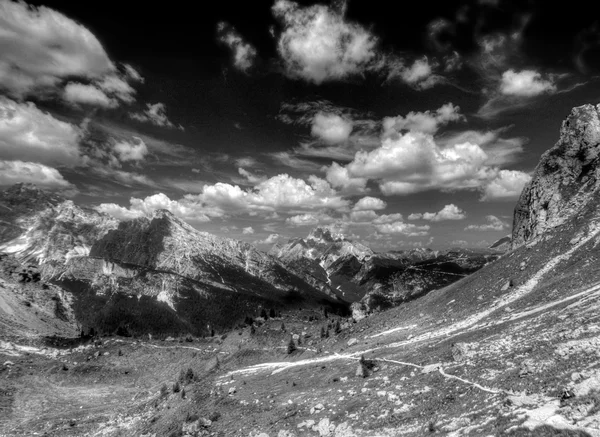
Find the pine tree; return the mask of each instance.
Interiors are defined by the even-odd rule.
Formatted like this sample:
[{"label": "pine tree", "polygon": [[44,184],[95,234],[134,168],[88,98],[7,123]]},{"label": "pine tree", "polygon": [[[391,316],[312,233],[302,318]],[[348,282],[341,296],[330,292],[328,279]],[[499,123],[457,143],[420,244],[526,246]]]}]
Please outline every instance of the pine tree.
[{"label": "pine tree", "polygon": [[329,328],[328,327],[325,333],[325,338],[329,338],[330,336]]},{"label": "pine tree", "polygon": [[260,317],[261,317],[265,320],[266,320],[268,319],[268,315],[265,309],[264,308],[261,310]]},{"label": "pine tree", "polygon": [[286,328],[283,322],[282,322],[281,326],[281,330],[282,332],[286,332]]},{"label": "pine tree", "polygon": [[181,398],[184,399],[186,398],[186,394],[185,389],[184,387],[181,391]]},{"label": "pine tree", "polygon": [[181,389],[178,381],[176,381],[173,386],[173,390],[172,388],[173,393],[177,393],[180,392],[180,388]]},{"label": "pine tree", "polygon": [[250,332],[251,335],[254,335],[256,331],[256,330],[254,326],[255,325],[251,325]]},{"label": "pine tree", "polygon": [[328,311],[326,307],[324,309],[324,316],[326,320],[328,317]]},{"label": "pine tree", "polygon": [[287,347],[287,353],[290,354],[294,352],[296,350],[296,346],[292,338],[291,337]]},{"label": "pine tree", "polygon": [[335,325],[335,333],[338,334],[341,332],[341,327],[339,319],[338,319]]},{"label": "pine tree", "polygon": [[194,379],[194,375],[195,377],[193,370],[190,368],[189,367],[186,373],[185,378],[186,383],[191,383]]},{"label": "pine tree", "polygon": [[325,338],[326,332],[325,334],[325,329],[322,325],[320,333],[320,338]]},{"label": "pine tree", "polygon": [[269,313],[269,317],[271,318],[275,318],[276,317],[276,313],[274,309],[272,308],[271,308]]}]

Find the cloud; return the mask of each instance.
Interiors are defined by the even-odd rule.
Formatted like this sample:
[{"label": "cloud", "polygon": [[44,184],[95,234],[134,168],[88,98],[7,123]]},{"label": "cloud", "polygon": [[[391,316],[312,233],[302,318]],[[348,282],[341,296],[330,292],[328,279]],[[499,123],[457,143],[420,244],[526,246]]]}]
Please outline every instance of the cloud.
[{"label": "cloud", "polygon": [[388,61],[390,70],[388,74],[387,80],[400,79],[408,85],[416,89],[423,90],[429,89],[439,83],[445,81],[442,77],[433,73],[434,68],[426,56],[422,58],[415,60],[411,65],[407,66],[403,60],[391,56]]},{"label": "cloud", "polygon": [[79,83],[73,83],[71,82],[66,85],[63,92],[63,99],[68,102],[76,105],[79,104],[83,104],[97,106],[107,108],[113,108],[118,106],[117,100],[108,96],[106,93],[94,85],[86,85]]},{"label": "cloud", "polygon": [[372,210],[358,210],[351,212],[349,217],[351,222],[357,223],[368,222],[373,222],[378,217],[376,212]]},{"label": "cloud", "polygon": [[307,213],[305,214],[295,215],[290,217],[286,219],[286,224],[297,227],[300,226],[314,226],[322,224],[326,224],[331,223],[336,220],[330,216],[326,214],[320,213]]},{"label": "cloud", "polygon": [[258,164],[257,160],[253,157],[247,156],[248,157],[244,157],[238,158],[234,160],[235,164],[239,167],[249,167],[251,168],[257,166]]},{"label": "cloud", "polygon": [[280,235],[274,233],[269,235],[269,236],[262,240],[257,240],[256,239],[255,244],[262,245],[270,245],[275,243],[280,239]]},{"label": "cloud", "polygon": [[394,213],[392,214],[384,214],[374,219],[373,222],[375,224],[382,224],[391,223],[404,220],[402,214],[398,213]]},{"label": "cloud", "polygon": [[252,214],[262,213],[264,215],[277,212],[304,213],[323,210],[344,211],[348,210],[349,202],[341,197],[331,186],[328,182],[315,176],[309,176],[308,182],[301,179],[294,178],[286,174],[281,174],[258,183],[254,188],[243,189],[239,186],[220,182],[213,185],[206,184],[199,194],[185,196],[186,200],[198,204],[207,215],[218,217],[233,214],[247,213]]},{"label": "cloud", "polygon": [[431,135],[424,134],[417,132],[410,132],[397,138],[385,138],[380,147],[370,152],[361,151],[356,154],[354,160],[345,167],[349,178],[373,179],[379,182],[380,188],[385,195],[398,194],[407,194],[432,189],[452,190],[478,187],[482,179],[486,178],[488,169],[484,164],[487,158],[486,154],[477,144],[465,143],[442,148],[438,146]]},{"label": "cloud", "polygon": [[501,170],[496,178],[492,180],[485,186],[481,200],[484,201],[512,201],[518,199],[524,187],[531,179],[530,175],[521,171]]},{"label": "cloud", "polygon": [[377,55],[376,47],[379,40],[361,25],[347,21],[344,16],[345,11],[318,4],[303,8],[296,3],[288,0],[277,0],[272,9],[274,16],[281,22],[283,29],[278,39],[278,50],[288,76],[301,79],[318,84],[331,80],[344,79],[348,77],[363,74]]},{"label": "cloud", "polygon": [[239,174],[245,178],[250,184],[257,184],[263,182],[267,180],[267,176],[258,176],[240,167],[238,170]]},{"label": "cloud", "polygon": [[391,223],[374,225],[377,231],[383,234],[400,234],[408,236],[422,236],[427,235],[430,228],[429,225],[419,226],[398,221]]},{"label": "cloud", "polygon": [[314,116],[311,134],[314,136],[322,140],[328,144],[335,144],[347,141],[352,130],[352,121],[335,114],[334,114],[320,112]]},{"label": "cloud", "polygon": [[134,137],[134,142],[122,141],[117,142],[113,147],[120,161],[141,161],[145,158],[148,153],[148,149],[146,145],[142,139],[138,137]]},{"label": "cloud", "polygon": [[242,230],[242,234],[247,235],[256,233],[252,227],[244,227]]},{"label": "cloud", "polygon": [[371,196],[366,196],[357,201],[353,208],[352,207],[353,211],[377,210],[384,210],[387,206],[386,202],[378,198],[370,197]]},{"label": "cloud", "polygon": [[542,79],[542,75],[540,73],[533,70],[524,70],[517,72],[511,69],[506,71],[502,74],[502,78],[500,86],[500,91],[503,95],[526,97],[531,97],[546,93],[552,93],[556,91],[556,86],[554,82],[551,78],[547,79]]},{"label": "cloud", "polygon": [[485,217],[487,222],[488,223],[480,225],[470,225],[465,228],[465,230],[486,231],[501,231],[507,229],[510,225],[497,217],[493,215],[489,215]]},{"label": "cloud", "polygon": [[54,10],[45,6],[35,7],[23,2],[4,1],[0,1],[0,45],[2,52],[0,59],[0,87],[13,96],[22,96],[37,90],[55,86],[65,78],[78,77],[97,79],[114,72],[116,68],[99,41],[88,29],[73,20]]},{"label": "cloud", "polygon": [[433,213],[414,213],[409,216],[407,220],[416,220],[421,219],[430,221],[435,222],[451,220],[461,220],[466,218],[466,213],[455,205],[453,204],[448,204],[443,207],[440,211]]},{"label": "cloud", "polygon": [[233,65],[240,71],[246,72],[254,65],[257,55],[257,51],[251,44],[247,43],[234,27],[225,22],[221,22],[217,24],[218,40],[229,48],[233,54]]},{"label": "cloud", "polygon": [[158,193],[147,197],[143,199],[132,197],[130,200],[130,207],[126,208],[113,203],[105,203],[101,204],[96,208],[98,211],[106,213],[117,218],[126,220],[139,217],[151,215],[155,211],[162,209],[168,210],[176,216],[184,220],[191,222],[205,222],[211,219],[201,211],[201,206],[193,202],[183,199],[179,201],[172,200],[163,193]]},{"label": "cloud", "polygon": [[[173,123],[169,120],[166,114],[166,107],[164,103],[159,102],[154,104],[147,103],[146,108],[143,112],[139,112],[129,113],[129,116],[133,119],[142,122],[147,122],[157,126],[171,128],[175,127]],[[183,130],[183,126],[179,126],[179,129]]]},{"label": "cloud", "polygon": [[366,191],[367,178],[356,177],[352,177],[347,167],[342,166],[336,162],[333,162],[326,172],[326,180],[334,187],[343,189],[347,193],[361,193]]},{"label": "cloud", "polygon": [[412,111],[405,116],[389,117],[384,118],[383,125],[384,136],[388,136],[394,133],[407,130],[433,134],[437,132],[440,126],[446,125],[450,122],[464,120],[464,116],[459,113],[460,108],[450,103],[446,103],[435,111],[416,112]]},{"label": "cloud", "polygon": [[450,133],[444,135],[435,139],[442,146],[451,146],[457,144],[468,142],[479,145],[485,151],[488,156],[486,161],[486,165],[495,166],[501,166],[514,163],[518,161],[520,155],[524,150],[523,146],[529,141],[527,137],[520,137],[504,138],[500,136],[509,129],[505,127],[490,131],[480,131],[472,130]]},{"label": "cloud", "polygon": [[79,146],[81,132],[79,128],[69,123],[58,120],[48,113],[42,111],[32,103],[18,103],[7,98],[0,97],[0,159],[6,159],[30,161],[52,166],[66,166],[70,167],[79,164],[81,160]]},{"label": "cloud", "polygon": [[0,160],[0,185],[6,186],[18,183],[32,183],[42,188],[53,189],[64,189],[73,187],[70,183],[65,180],[58,170],[39,163],[19,161],[21,160],[12,161]]},{"label": "cloud", "polygon": [[297,157],[293,154],[289,152],[274,152],[269,155],[278,163],[285,166],[292,168],[296,170],[311,171],[317,171],[321,169],[321,165],[319,165],[311,161],[303,159]]}]

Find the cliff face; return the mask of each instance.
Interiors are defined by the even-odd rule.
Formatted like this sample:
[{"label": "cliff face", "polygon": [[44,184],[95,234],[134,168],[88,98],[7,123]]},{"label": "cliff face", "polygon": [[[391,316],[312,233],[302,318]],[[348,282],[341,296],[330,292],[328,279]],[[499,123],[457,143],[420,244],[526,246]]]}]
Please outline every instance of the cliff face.
[{"label": "cliff face", "polygon": [[574,108],[562,125],[559,139],[556,145],[543,154],[531,181],[524,189],[515,208],[513,225],[512,242],[513,248],[535,239],[544,233],[572,219],[598,194],[600,170],[599,160],[600,146],[600,105],[594,106],[589,104]]}]

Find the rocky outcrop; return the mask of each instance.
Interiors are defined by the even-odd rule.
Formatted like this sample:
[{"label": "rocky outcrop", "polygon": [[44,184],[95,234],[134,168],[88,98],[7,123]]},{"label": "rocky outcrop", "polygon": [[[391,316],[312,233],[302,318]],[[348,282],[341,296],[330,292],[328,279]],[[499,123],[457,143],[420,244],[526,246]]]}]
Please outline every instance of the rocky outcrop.
[{"label": "rocky outcrop", "polygon": [[589,104],[574,108],[562,125],[559,139],[556,145],[543,154],[531,180],[525,187],[515,208],[512,238],[512,248],[516,247],[535,239],[550,229],[557,227],[574,218],[598,191],[600,171],[599,159],[600,147],[600,105],[594,106]]}]

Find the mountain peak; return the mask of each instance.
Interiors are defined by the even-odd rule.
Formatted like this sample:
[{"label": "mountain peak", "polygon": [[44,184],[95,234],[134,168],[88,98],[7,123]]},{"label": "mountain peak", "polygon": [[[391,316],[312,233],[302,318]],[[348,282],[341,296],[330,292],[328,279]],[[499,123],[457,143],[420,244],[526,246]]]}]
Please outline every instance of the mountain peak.
[{"label": "mountain peak", "polygon": [[600,106],[588,104],[574,108],[562,124],[559,141],[543,154],[531,180],[525,187],[515,208],[512,239],[512,246],[516,247],[536,238],[548,230],[567,222],[586,206],[600,187]]}]

